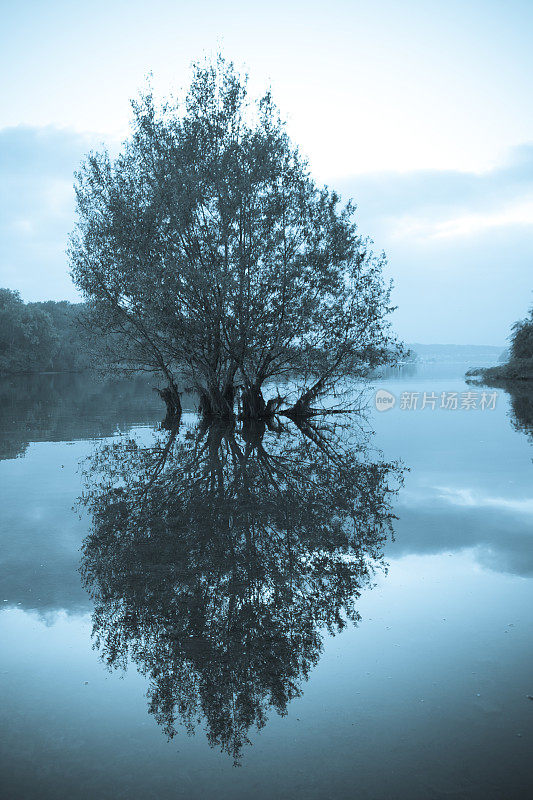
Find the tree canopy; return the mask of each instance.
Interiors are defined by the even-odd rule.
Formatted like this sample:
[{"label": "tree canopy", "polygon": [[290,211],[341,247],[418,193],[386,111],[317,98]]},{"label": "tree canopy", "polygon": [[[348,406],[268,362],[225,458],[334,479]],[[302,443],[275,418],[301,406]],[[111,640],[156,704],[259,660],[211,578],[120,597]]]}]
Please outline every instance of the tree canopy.
[{"label": "tree canopy", "polygon": [[49,317],[41,312],[31,313],[27,308],[17,292],[6,289],[0,289],[0,372],[15,371],[23,369],[31,369],[37,364],[48,361],[48,356],[54,345],[54,335]]},{"label": "tree canopy", "polygon": [[90,153],[76,177],[78,221],[70,246],[73,279],[92,305],[97,326],[122,338],[116,360],[125,367],[148,370],[162,376],[173,392],[179,377],[198,393],[205,413],[224,416],[233,413],[236,387],[242,391],[244,413],[255,417],[265,413],[262,386],[298,374],[306,407],[319,394],[334,386],[341,376],[392,360],[398,349],[388,326],[390,288],[383,283],[384,255],[374,255],[369,241],[358,234],[352,202],[343,205],[337,193],[315,185],[306,162],[290,139],[269,91],[257,101],[248,98],[246,79],[220,56],[215,64],[194,65],[192,84],[183,102],[156,103],[150,90],[133,103],[133,130],[116,159],[106,152]]},{"label": "tree canopy", "polygon": [[[466,375],[473,376],[482,376],[483,380],[490,385],[503,385],[513,393],[512,385],[518,383],[530,383],[533,379],[533,306],[527,317],[514,323],[510,337],[510,346],[505,362],[500,365],[484,369],[470,370]],[[519,390],[518,395],[523,399],[523,393]],[[528,416],[531,425],[531,411]]]},{"label": "tree canopy", "polygon": [[0,290],[0,373],[8,373],[56,371],[78,371],[89,366],[92,353],[91,343],[83,336],[82,330],[78,323],[83,313],[83,304],[72,304],[65,301],[57,302],[52,301],[44,302],[24,303],[18,292],[4,288]]},{"label": "tree canopy", "polygon": [[528,317],[515,323],[513,327],[513,332],[511,338],[511,358],[516,359],[533,359],[533,306],[529,312]]}]

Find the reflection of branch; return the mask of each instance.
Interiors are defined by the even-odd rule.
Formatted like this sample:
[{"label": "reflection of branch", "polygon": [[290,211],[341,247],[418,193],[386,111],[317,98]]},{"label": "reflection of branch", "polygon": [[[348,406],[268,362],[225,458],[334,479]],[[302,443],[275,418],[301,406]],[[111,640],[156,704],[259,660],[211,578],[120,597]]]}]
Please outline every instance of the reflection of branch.
[{"label": "reflection of branch", "polygon": [[303,435],[312,441],[320,450],[325,455],[334,463],[340,466],[342,463],[342,459],[327,438],[324,432],[312,424],[307,420],[295,420],[294,423]]},{"label": "reflection of branch", "polygon": [[[107,469],[111,480],[97,483],[87,503],[93,512],[93,529],[84,543],[82,575],[95,600],[94,635],[109,666],[125,666],[129,657],[149,679],[150,711],[171,738],[182,722],[190,733],[203,716],[209,742],[238,759],[252,727],[264,725],[268,708],[284,713],[319,657],[324,629],[338,633],[349,620],[357,620],[356,600],[372,579],[373,562],[381,563],[383,541],[392,515],[385,485],[391,465],[359,464],[363,443],[354,448],[341,436],[346,431],[336,416],[326,425],[306,420],[286,425],[282,436],[271,432],[266,424],[239,429],[214,425],[177,437],[177,428],[151,452],[135,447],[132,440],[93,459],[97,470]],[[126,484],[117,493],[111,484],[118,478]]]},{"label": "reflection of branch", "polygon": [[167,442],[160,454],[152,474],[151,478],[145,487],[141,490],[141,497],[145,498],[156,480],[163,470],[167,462],[170,451],[175,440],[179,429],[179,421],[172,429],[169,434]]}]

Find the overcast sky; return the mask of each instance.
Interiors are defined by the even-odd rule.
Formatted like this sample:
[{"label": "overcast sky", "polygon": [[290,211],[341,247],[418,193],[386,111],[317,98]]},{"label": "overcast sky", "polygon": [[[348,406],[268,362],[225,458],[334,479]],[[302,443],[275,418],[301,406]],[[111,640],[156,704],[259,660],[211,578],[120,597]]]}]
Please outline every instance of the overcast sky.
[{"label": "overcast sky", "polygon": [[24,299],[76,299],[65,258],[66,237],[74,222],[72,174],[86,150],[102,141],[112,147],[128,132],[129,100],[143,86],[146,73],[152,70],[157,91],[163,94],[187,87],[190,61],[220,51],[249,72],[252,86],[259,92],[269,83],[295,140],[309,158],[314,175],[357,201],[360,226],[389,257],[389,273],[395,280],[395,328],[406,341],[453,343],[504,344],[512,321],[524,316],[532,301],[533,165],[533,105],[531,101],[533,2],[397,0],[262,3],[165,0],[25,1],[17,4],[0,0],[0,62],[3,78],[0,95],[0,286],[19,289]]}]

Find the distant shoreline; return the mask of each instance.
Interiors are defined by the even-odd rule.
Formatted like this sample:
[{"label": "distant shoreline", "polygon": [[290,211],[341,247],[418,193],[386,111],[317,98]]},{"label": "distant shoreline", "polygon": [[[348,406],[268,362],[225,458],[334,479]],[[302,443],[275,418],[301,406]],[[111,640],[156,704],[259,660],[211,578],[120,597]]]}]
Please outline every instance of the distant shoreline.
[{"label": "distant shoreline", "polygon": [[480,378],[482,382],[492,385],[500,385],[504,388],[506,384],[526,384],[533,381],[533,359],[515,359],[503,364],[486,368],[477,368],[467,371],[466,378]]}]

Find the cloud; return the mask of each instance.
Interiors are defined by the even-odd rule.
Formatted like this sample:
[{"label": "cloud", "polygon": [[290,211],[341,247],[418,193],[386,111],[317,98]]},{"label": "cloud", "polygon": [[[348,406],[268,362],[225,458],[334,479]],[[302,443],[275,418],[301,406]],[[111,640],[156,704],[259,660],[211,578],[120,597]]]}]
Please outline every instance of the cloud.
[{"label": "cloud", "polygon": [[396,220],[400,214],[417,219],[437,221],[466,214],[495,212],[522,199],[531,199],[533,195],[533,143],[518,146],[512,149],[502,165],[483,173],[448,170],[417,170],[409,172],[379,172],[362,174],[341,181],[339,185],[344,195],[354,197],[359,206],[360,213],[380,220]]},{"label": "cloud", "polygon": [[397,511],[399,519],[395,527],[395,541],[387,547],[388,555],[396,557],[411,554],[432,554],[471,550],[479,564],[494,571],[526,576],[533,575],[532,521],[533,513],[533,501],[527,496],[497,496],[473,488],[433,486],[402,491]]},{"label": "cloud", "polygon": [[531,302],[531,242],[533,223],[533,144],[524,144],[510,151],[505,163],[485,173],[432,170],[372,173],[355,176],[340,183],[339,187],[344,197],[353,197],[358,204],[357,217],[361,232],[374,240],[376,249],[386,251],[389,262],[389,275],[395,282],[393,301],[398,308],[393,321],[398,332],[406,341],[439,342],[504,345],[514,320],[524,317]]},{"label": "cloud", "polygon": [[57,299],[77,299],[77,294],[69,278],[65,252],[68,234],[74,223],[74,206],[73,173],[84,155],[95,141],[76,133],[51,127],[35,128],[21,126],[0,130],[0,262],[0,285],[20,290],[24,300]]},{"label": "cloud", "polygon": [[[533,144],[525,144],[512,150],[504,164],[486,173],[433,170],[364,173],[334,184],[345,197],[352,196],[358,204],[357,219],[361,232],[374,238],[377,250],[385,249],[389,260],[388,276],[394,279],[393,303],[399,307],[392,320],[400,337],[407,341],[504,345],[513,321],[524,316],[531,301],[531,228],[533,224]],[[65,251],[69,232],[74,224],[73,173],[87,151],[100,145],[95,138],[51,127],[35,128],[21,126],[0,130],[0,285],[18,289],[26,300],[78,298],[70,279]]]},{"label": "cloud", "polygon": [[440,487],[435,487],[439,498],[444,500],[453,505],[472,508],[491,508],[504,511],[508,511],[533,516],[533,498],[508,498],[488,495],[466,488]]},{"label": "cloud", "polygon": [[517,203],[491,212],[464,214],[454,218],[430,222],[419,221],[399,220],[393,235],[411,238],[440,239],[445,238],[465,237],[500,228],[519,226],[533,226],[533,201]]}]

